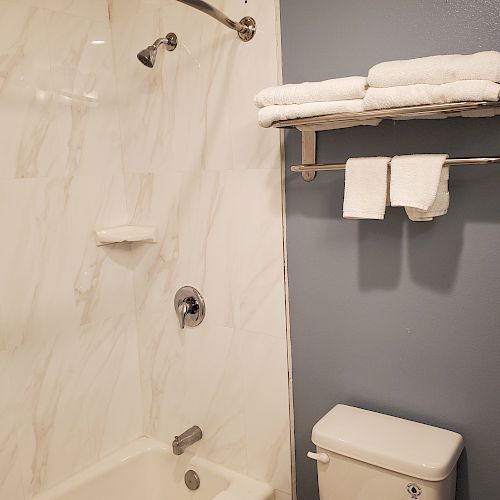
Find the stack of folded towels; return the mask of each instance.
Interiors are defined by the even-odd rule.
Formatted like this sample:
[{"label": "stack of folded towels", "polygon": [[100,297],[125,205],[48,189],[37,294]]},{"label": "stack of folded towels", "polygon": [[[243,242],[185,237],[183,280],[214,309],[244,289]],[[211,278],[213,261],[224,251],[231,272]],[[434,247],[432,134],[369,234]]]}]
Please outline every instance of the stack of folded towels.
[{"label": "stack of folded towels", "polygon": [[[290,84],[264,89],[254,98],[259,111],[259,122],[261,126],[268,127],[278,121],[342,113],[355,113],[369,110],[386,109],[422,105],[468,102],[493,101],[500,101],[500,52],[489,51],[468,55],[441,55],[408,60],[392,61],[378,64],[371,68],[367,78],[358,76],[297,84]],[[378,123],[363,123],[373,125]]]},{"label": "stack of folded towels", "polygon": [[419,105],[487,101],[498,101],[500,96],[500,53],[495,51],[488,51],[469,55],[441,55],[421,58],[380,63],[371,68],[368,75],[369,88],[365,96],[364,101],[366,110],[385,109]]},{"label": "stack of folded towels", "polygon": [[360,112],[365,110],[363,99],[366,93],[367,85],[367,77],[350,77],[333,79],[319,82],[307,82],[299,84],[290,84],[263,89],[255,98],[255,102],[259,110],[259,124],[264,127],[270,127],[274,122],[278,121],[326,115],[330,114]]},{"label": "stack of folded towels", "polygon": [[445,165],[448,155],[419,155],[397,156],[391,159],[387,157],[361,158],[349,159],[346,165],[343,218],[360,219],[383,219],[388,205],[400,207],[404,207],[409,218],[413,221],[430,221],[447,213],[449,205],[448,181],[449,177],[449,167]]}]

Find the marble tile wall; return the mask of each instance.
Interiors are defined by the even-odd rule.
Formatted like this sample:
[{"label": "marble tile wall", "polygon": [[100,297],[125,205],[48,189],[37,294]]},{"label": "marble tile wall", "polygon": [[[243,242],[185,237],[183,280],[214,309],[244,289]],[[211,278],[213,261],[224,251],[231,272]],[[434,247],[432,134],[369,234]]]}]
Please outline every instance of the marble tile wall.
[{"label": "marble tile wall", "polygon": [[99,0],[0,0],[0,10],[0,434],[0,500],[30,499],[33,495],[143,433],[143,418],[135,312],[133,270],[128,266],[130,249],[122,247],[96,248],[93,236],[95,226],[127,223],[126,198],[114,64],[107,2]]},{"label": "marble tile wall", "polygon": [[[134,278],[146,433],[168,442],[193,424],[200,425],[205,433],[195,452],[226,466],[272,484],[278,490],[279,498],[290,498],[291,490],[287,349],[284,284],[280,133],[258,128],[253,97],[262,87],[278,83],[279,68],[277,3],[269,0],[216,0],[212,3],[237,19],[250,14],[258,20],[258,34],[250,44],[240,42],[235,33],[197,11],[172,0],[112,0],[111,21],[115,57],[129,220],[135,224],[158,225],[160,237],[157,246],[136,245],[133,251]],[[172,303],[177,288],[188,284],[199,288],[207,303],[207,317],[200,327],[180,332]],[[174,52],[160,51],[153,71],[138,64],[134,53],[170,31],[176,32],[180,43]]]},{"label": "marble tile wall", "polygon": [[[257,128],[252,96],[262,87],[278,83],[277,5],[271,0],[213,0],[234,19],[250,13],[258,20],[258,34],[250,44],[239,42],[234,33],[208,17],[173,0],[0,0],[0,222],[3,243],[0,247],[0,499],[25,499],[142,434],[168,441],[194,423],[203,427],[205,439],[196,446],[196,453],[255,478],[271,482],[280,500],[291,497],[287,348],[284,284],[280,141],[279,133]],[[129,223],[158,226],[159,243],[94,247],[93,227]],[[199,328],[179,331],[172,303],[176,289],[187,283],[200,289],[207,302],[207,318]],[[173,53],[160,52],[154,70],[138,64],[136,52],[171,30],[179,36],[179,46]]]}]

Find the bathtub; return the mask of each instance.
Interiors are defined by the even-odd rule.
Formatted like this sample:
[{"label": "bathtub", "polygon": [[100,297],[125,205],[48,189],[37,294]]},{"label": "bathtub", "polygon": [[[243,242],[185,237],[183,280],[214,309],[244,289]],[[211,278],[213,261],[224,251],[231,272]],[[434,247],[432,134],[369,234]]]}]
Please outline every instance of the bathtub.
[{"label": "bathtub", "polygon": [[[57,486],[34,497],[34,500],[272,500],[274,496],[273,490],[268,484],[259,482],[198,457],[186,453],[180,456],[174,456],[167,445],[149,438],[141,438],[87,469],[69,478]],[[200,488],[194,491],[189,490],[184,483],[184,475],[189,470],[194,470],[200,478]]]}]

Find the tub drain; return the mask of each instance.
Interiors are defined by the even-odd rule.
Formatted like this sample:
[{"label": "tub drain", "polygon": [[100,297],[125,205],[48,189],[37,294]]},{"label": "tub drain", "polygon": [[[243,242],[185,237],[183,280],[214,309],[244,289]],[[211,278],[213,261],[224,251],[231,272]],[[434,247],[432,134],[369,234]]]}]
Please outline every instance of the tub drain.
[{"label": "tub drain", "polygon": [[184,478],[187,488],[191,490],[197,490],[200,486],[200,479],[197,473],[193,470],[188,470],[185,474]]}]

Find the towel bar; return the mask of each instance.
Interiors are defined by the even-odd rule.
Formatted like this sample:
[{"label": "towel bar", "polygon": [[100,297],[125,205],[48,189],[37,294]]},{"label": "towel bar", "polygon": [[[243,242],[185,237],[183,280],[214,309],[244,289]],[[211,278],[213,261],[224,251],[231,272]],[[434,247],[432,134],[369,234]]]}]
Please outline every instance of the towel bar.
[{"label": "towel bar", "polygon": [[[295,165],[290,168],[294,172],[310,174],[311,173],[315,173],[321,171],[332,171],[345,170],[345,164],[340,163],[338,164],[317,164]],[[485,157],[483,158],[464,158],[448,159],[445,163],[446,166],[475,165],[500,164],[500,157]]]}]

